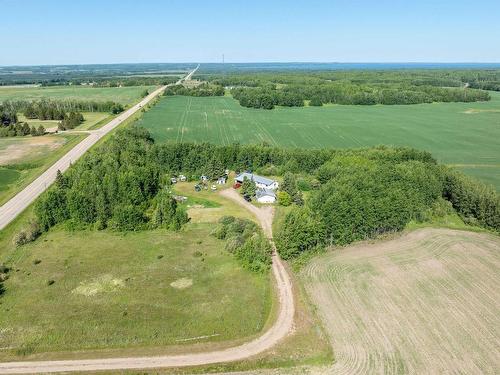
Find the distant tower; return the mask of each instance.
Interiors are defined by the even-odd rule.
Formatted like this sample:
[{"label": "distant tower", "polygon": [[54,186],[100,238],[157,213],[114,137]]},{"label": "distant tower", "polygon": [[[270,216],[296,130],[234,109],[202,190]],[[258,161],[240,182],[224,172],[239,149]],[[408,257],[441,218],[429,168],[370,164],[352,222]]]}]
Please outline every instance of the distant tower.
[{"label": "distant tower", "polygon": [[226,55],[222,54],[222,71],[224,78],[225,76],[225,56]]}]

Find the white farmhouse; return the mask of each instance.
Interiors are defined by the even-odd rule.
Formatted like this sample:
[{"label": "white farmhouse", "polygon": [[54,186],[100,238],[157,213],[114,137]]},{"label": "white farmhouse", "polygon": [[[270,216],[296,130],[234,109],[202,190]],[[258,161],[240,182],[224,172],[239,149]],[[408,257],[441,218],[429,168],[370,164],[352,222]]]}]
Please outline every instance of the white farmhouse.
[{"label": "white farmhouse", "polygon": [[278,189],[279,185],[277,181],[260,176],[251,173],[245,172],[236,176],[235,180],[237,183],[242,184],[245,179],[253,180],[255,183],[257,188],[260,189],[270,190],[274,190]]}]

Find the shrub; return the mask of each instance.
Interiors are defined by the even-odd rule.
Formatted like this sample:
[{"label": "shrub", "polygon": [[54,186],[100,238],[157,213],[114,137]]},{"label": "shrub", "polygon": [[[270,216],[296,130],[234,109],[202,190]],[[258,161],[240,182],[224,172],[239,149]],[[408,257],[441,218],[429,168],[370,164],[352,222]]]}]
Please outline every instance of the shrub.
[{"label": "shrub", "polygon": [[212,231],[212,235],[217,238],[226,240],[225,246],[225,250],[234,255],[242,266],[254,272],[263,272],[269,269],[271,262],[272,249],[270,244],[254,222],[249,220],[225,216],[219,220],[217,227]]},{"label": "shrub", "polygon": [[293,208],[285,217],[283,224],[278,231],[275,237],[276,245],[279,253],[283,259],[290,259],[295,257],[316,247],[324,242],[325,234],[325,229],[323,224],[313,212],[306,208]]},{"label": "shrub", "polygon": [[292,198],[291,198],[290,194],[285,191],[278,191],[277,196],[279,205],[286,206],[290,206],[292,202]]},{"label": "shrub", "polygon": [[41,228],[39,224],[36,220],[32,220],[27,224],[29,225],[14,236],[13,242],[16,246],[20,246],[36,240],[41,233]]}]

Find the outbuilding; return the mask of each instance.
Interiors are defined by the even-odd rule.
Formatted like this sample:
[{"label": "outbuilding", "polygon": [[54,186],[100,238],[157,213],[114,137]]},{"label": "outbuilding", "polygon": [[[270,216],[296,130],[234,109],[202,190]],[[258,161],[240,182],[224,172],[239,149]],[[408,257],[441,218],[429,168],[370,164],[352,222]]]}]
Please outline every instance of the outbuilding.
[{"label": "outbuilding", "polygon": [[244,172],[240,174],[235,178],[236,183],[242,184],[245,179],[248,179],[255,182],[257,188],[261,189],[274,190],[278,189],[279,185],[277,181],[271,179],[256,175],[252,173],[246,172]]},{"label": "outbuilding", "polygon": [[256,193],[256,199],[258,203],[263,203],[268,204],[277,202],[276,201],[276,195],[274,191],[275,190],[267,189],[258,189]]}]

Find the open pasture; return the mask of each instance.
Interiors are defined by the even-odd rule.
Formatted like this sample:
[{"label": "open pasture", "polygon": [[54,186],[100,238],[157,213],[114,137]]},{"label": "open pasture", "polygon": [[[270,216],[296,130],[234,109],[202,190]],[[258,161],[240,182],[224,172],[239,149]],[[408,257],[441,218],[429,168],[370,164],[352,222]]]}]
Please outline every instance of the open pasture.
[{"label": "open pasture", "polygon": [[155,88],[152,86],[109,87],[94,87],[77,85],[59,86],[39,87],[21,86],[0,87],[0,102],[7,100],[36,100],[43,99],[66,100],[112,101],[117,102],[124,105],[132,103],[139,99],[142,92],[146,89],[150,90]]},{"label": "open pasture", "polygon": [[354,106],[330,105],[322,107],[278,108],[271,111],[241,107],[232,97],[214,97],[206,98],[177,96],[164,98],[141,119],[138,123],[147,128],[158,142],[205,141],[221,144],[266,142],[273,145],[314,148],[325,147],[348,148],[381,145],[409,146],[429,151],[442,163],[455,165],[463,171],[492,184],[500,191],[500,93],[491,92],[492,100],[488,102],[464,103],[440,103],[413,105],[398,105]]},{"label": "open pasture", "polygon": [[171,350],[189,350],[181,346],[193,344],[203,345],[208,342],[226,342],[222,345],[259,333],[266,323],[271,309],[271,287],[268,275],[254,273],[242,269],[231,255],[223,250],[223,242],[210,235],[213,226],[209,224],[190,224],[179,233],[161,230],[122,234],[109,232],[52,230],[33,243],[11,251],[4,249],[0,252],[3,259],[10,258],[18,271],[12,272],[0,305],[0,360],[39,353],[83,350],[160,347],[171,346]]},{"label": "open pasture", "polygon": [[314,259],[301,273],[306,290],[324,322],[335,354],[336,362],[330,372],[337,374],[370,373],[396,374],[403,373],[497,373],[500,369],[500,291],[498,281],[500,269],[500,238],[492,235],[440,229],[421,229],[392,240],[360,244],[333,250]]}]

